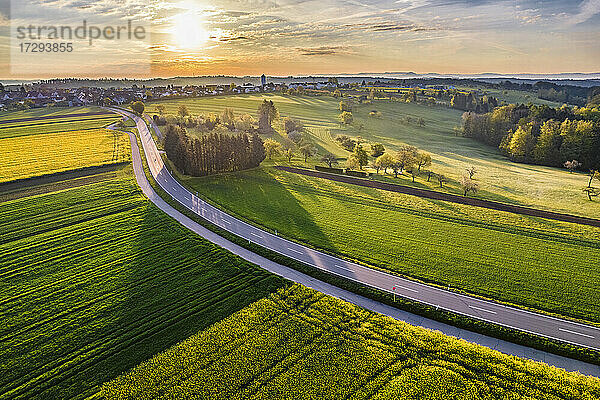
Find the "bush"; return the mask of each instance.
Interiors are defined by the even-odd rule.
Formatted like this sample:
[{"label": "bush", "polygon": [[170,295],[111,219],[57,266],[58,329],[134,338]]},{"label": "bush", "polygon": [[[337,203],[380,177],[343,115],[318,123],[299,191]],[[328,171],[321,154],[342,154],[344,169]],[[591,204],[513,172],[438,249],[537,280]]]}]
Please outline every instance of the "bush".
[{"label": "bush", "polygon": [[361,171],[346,170],[345,174],[350,176],[359,177],[368,177],[370,173]]},{"label": "bush", "polygon": [[342,174],[344,173],[344,169],[340,168],[332,168],[320,166],[315,166],[316,171],[325,172],[338,174]]}]

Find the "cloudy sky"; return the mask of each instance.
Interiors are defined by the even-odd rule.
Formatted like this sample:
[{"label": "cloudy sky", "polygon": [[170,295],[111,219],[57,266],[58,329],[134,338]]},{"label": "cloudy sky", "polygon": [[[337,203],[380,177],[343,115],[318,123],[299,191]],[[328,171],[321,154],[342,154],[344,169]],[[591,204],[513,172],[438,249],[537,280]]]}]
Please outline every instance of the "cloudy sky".
[{"label": "cloudy sky", "polygon": [[[452,73],[533,73],[600,72],[600,0],[555,1],[521,0],[492,1],[480,0],[139,0],[12,0],[0,0],[0,77],[103,76],[250,75],[265,74],[283,76],[287,75],[402,71]],[[23,54],[14,33],[15,26],[76,25],[85,20],[100,27],[123,25],[130,20],[134,26],[144,26],[150,34],[143,40],[98,40],[92,45],[77,42],[73,53],[42,56]]]}]

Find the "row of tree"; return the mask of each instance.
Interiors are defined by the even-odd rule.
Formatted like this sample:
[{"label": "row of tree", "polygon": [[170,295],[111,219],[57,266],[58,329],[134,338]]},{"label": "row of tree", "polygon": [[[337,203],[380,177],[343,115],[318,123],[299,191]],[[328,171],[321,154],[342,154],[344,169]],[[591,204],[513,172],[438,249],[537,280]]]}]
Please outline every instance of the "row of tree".
[{"label": "row of tree", "polygon": [[216,133],[210,133],[197,138],[191,138],[183,127],[176,125],[168,125],[165,132],[164,148],[167,156],[183,174],[194,176],[204,176],[222,172],[229,172],[258,167],[265,158],[265,150],[263,142],[257,134],[240,133],[236,135]]},{"label": "row of tree", "polygon": [[515,161],[560,167],[567,161],[578,160],[580,168],[585,170],[600,169],[600,110],[584,108],[572,109],[567,107],[555,108],[532,105],[510,105],[499,107],[490,113],[480,114],[471,112],[463,113],[462,134],[490,145],[499,147],[503,153]]}]

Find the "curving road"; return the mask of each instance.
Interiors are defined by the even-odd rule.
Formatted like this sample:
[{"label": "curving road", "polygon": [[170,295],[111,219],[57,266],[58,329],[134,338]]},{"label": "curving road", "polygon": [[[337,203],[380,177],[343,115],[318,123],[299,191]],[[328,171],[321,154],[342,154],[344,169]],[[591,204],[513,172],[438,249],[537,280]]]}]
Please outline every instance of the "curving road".
[{"label": "curving road", "polygon": [[[584,347],[600,350],[600,328],[575,322],[552,317],[452,292],[382,272],[326,254],[280,237],[239,220],[204,201],[190,192],[177,181],[166,168],[145,122],[140,118],[122,110],[113,110],[120,114],[134,119],[141,136],[142,144],[152,175],[161,188],[177,201],[188,209],[214,224],[238,236],[276,252],[314,267],[368,286],[436,307],[481,320]],[[310,281],[315,289],[320,290],[315,284],[330,286],[268,260],[232,243],[204,228],[171,207],[152,190],[141,168],[141,161],[136,142],[132,142],[134,171],[139,184],[146,195],[158,206],[181,223],[216,244],[227,249],[244,258],[280,275],[300,283]],[[591,366],[591,373],[597,376],[600,371],[597,366]]]}]

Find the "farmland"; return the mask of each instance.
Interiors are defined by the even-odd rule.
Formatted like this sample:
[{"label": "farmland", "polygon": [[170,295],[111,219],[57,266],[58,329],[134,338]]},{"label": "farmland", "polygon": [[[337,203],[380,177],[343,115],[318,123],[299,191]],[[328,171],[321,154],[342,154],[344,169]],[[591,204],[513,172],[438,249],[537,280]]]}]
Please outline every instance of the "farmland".
[{"label": "farmland", "polygon": [[[16,112],[4,113],[0,113],[0,139],[12,137],[51,133],[55,133],[103,128],[118,120],[117,115],[84,115],[87,113],[99,113],[104,111],[98,108],[48,108],[46,109],[36,109]],[[30,120],[33,118],[40,118],[36,120]],[[21,119],[27,119],[22,121],[17,121]]]},{"label": "farmland", "polygon": [[138,398],[166,399],[185,398],[238,399],[441,399],[597,399],[600,395],[600,383],[598,379],[558,370],[543,364],[516,358],[385,317],[303,287],[295,285],[253,304],[169,349],[102,387],[102,397],[108,400]]},{"label": "farmland", "polygon": [[304,243],[379,267],[392,272],[512,303],[600,323],[600,292],[596,284],[600,279],[600,229],[575,225],[424,199],[308,177],[268,168],[204,178],[184,178],[183,182],[233,214]]},{"label": "farmland", "polygon": [[59,172],[86,167],[121,162],[129,160],[128,145],[128,137],[124,134],[103,129],[94,129],[68,132],[52,133],[12,137],[0,139],[0,146],[3,150],[0,154],[0,183],[18,179],[27,178],[44,174]]},{"label": "farmland", "polygon": [[[573,174],[554,168],[513,163],[500,154],[497,149],[454,134],[453,129],[461,123],[461,112],[438,106],[431,107],[400,102],[376,101],[371,104],[357,106],[354,111],[354,125],[343,129],[338,122],[338,99],[323,97],[266,95],[241,95],[194,99],[162,101],[148,105],[148,113],[154,113],[158,104],[164,105],[167,113],[176,114],[179,106],[184,103],[192,114],[217,113],[228,107],[239,113],[256,114],[257,107],[263,98],[273,100],[282,117],[289,116],[302,121],[306,127],[305,138],[314,143],[322,154],[331,152],[344,159],[349,154],[335,143],[333,139],[337,134],[345,134],[354,137],[361,136],[364,141],[382,143],[389,150],[394,150],[403,144],[409,144],[431,153],[433,160],[432,170],[450,178],[449,191],[458,191],[456,182],[470,165],[477,169],[476,179],[480,187],[480,196],[488,199],[555,211],[593,217],[598,215],[600,208],[597,202],[590,202],[582,192],[582,188],[588,184],[586,175],[577,173]],[[279,133],[272,136],[287,145],[291,142],[282,136],[281,117],[274,125]],[[435,188],[435,184],[426,182],[422,177],[417,179],[417,186]],[[369,116],[372,110],[378,110],[382,115],[376,118]],[[426,125],[420,127],[415,121],[422,117]],[[401,183],[412,184],[410,179],[404,178]],[[405,117],[410,117],[413,122],[407,123]],[[317,162],[315,157],[308,165]]]},{"label": "farmland", "polygon": [[129,167],[123,167],[111,178],[77,188],[22,198],[0,204],[0,357],[0,399],[83,398],[95,393],[101,383],[112,379],[143,361],[270,293],[284,284],[280,279],[210,244],[184,228],[150,204],[138,188]]}]

